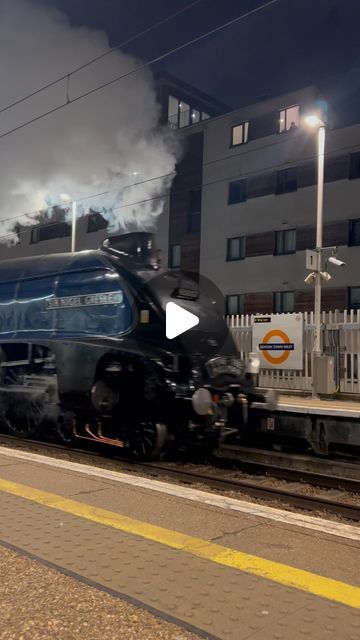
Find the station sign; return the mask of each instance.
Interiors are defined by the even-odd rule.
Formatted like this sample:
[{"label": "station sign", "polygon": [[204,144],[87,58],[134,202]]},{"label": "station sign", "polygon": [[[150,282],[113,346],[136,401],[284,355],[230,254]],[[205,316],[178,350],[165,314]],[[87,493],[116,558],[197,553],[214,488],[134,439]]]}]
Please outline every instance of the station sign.
[{"label": "station sign", "polygon": [[262,316],[253,316],[252,321],[252,350],[258,354],[261,368],[274,369],[299,370],[303,369],[303,320],[301,314],[270,314]]}]

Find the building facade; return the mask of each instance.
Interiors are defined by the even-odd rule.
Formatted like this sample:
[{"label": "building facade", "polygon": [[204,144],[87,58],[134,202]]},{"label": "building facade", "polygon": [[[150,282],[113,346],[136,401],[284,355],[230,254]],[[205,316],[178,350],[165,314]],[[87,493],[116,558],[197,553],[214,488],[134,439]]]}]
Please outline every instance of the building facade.
[{"label": "building facade", "polygon": [[[303,116],[324,105],[318,91],[314,86],[231,111],[220,102],[167,75],[158,77],[156,84],[162,123],[170,126],[181,140],[183,152],[171,190],[158,224],[157,246],[161,248],[163,264],[171,269],[180,269],[205,276],[215,283],[226,296],[226,313],[261,313],[312,310],[314,302],[313,286],[306,286],[305,251],[315,247],[317,164],[317,133],[303,125]],[[330,120],[326,131],[323,246],[336,246],[345,266],[328,268],[333,278],[324,284],[322,306],[324,310],[360,307],[360,124],[333,128]],[[20,243],[13,247],[0,246],[1,258],[71,250],[70,223],[60,220],[31,228],[19,227]],[[77,250],[97,248],[107,236],[106,221],[96,212],[78,219]]]},{"label": "building facade", "polygon": [[[314,86],[300,91],[270,99],[211,119],[178,133],[183,137],[184,156],[171,192],[168,212],[169,226],[169,268],[195,269],[214,282],[226,296],[226,313],[262,313],[312,310],[314,302],[314,287],[305,285],[305,251],[315,246],[317,163],[317,134],[303,124],[302,117],[322,105],[321,97]],[[360,307],[360,124],[341,128],[327,128],[325,158],[324,214],[324,246],[338,246],[338,255],[347,264],[340,268],[328,268],[333,278],[323,286],[323,310]]]}]

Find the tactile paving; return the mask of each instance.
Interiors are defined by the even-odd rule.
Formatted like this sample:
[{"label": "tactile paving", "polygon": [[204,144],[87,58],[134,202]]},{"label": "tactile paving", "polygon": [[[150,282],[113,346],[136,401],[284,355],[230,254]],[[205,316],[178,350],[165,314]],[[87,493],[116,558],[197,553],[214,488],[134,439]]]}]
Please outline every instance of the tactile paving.
[{"label": "tactile paving", "polygon": [[221,566],[214,563],[119,530],[53,509],[0,491],[1,531],[0,538],[43,559],[137,600],[161,612],[175,617],[224,640],[240,640],[250,637],[255,640],[282,640],[304,638],[307,634],[312,640],[325,639],[360,640],[359,616],[357,611],[225,566]]}]

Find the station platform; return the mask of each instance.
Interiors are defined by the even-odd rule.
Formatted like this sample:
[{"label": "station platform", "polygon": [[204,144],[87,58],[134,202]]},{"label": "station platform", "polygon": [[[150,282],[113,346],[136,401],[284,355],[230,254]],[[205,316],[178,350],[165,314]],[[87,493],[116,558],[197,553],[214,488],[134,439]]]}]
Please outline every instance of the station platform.
[{"label": "station platform", "polygon": [[335,398],[326,399],[314,398],[310,396],[300,396],[281,394],[278,401],[278,411],[307,414],[312,415],[320,415],[337,417],[360,418],[360,401]]},{"label": "station platform", "polygon": [[17,450],[0,448],[0,639],[83,638],[88,640],[124,638],[189,640],[199,638],[234,640],[296,640],[307,636],[313,640],[360,640],[360,596],[359,571],[360,527],[352,524],[326,520],[164,482]]}]

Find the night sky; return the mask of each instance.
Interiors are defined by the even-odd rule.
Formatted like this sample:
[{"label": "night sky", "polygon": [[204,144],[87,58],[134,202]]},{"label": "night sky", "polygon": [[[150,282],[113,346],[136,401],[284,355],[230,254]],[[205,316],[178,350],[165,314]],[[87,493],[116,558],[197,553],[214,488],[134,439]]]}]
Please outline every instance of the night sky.
[{"label": "night sky", "polygon": [[[360,121],[360,0],[279,0],[276,4],[179,53],[153,66],[153,71],[166,71],[210,94],[234,108],[271,95],[276,95],[316,83],[324,93],[338,117],[340,123]],[[108,33],[111,45],[115,45],[190,3],[191,0],[73,0],[38,0],[46,5],[57,7],[68,15],[71,23],[103,29]],[[264,3],[266,0],[201,0],[198,4],[177,18],[123,49],[128,52],[148,60],[237,16]]]}]

